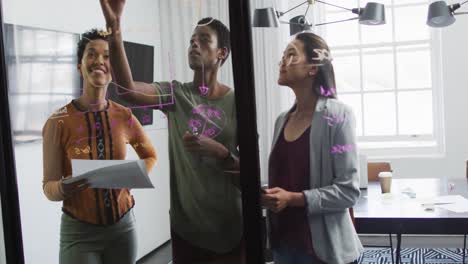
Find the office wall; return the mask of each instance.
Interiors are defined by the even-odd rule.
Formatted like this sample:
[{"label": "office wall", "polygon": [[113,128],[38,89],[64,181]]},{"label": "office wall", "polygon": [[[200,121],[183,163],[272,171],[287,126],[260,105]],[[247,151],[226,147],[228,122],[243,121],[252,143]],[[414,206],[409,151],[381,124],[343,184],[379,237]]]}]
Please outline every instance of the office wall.
[{"label": "office wall", "polygon": [[[25,259],[27,264],[58,263],[59,232],[61,209],[61,203],[53,202],[46,199],[42,192],[42,142],[15,145],[16,162],[23,232]],[[160,114],[156,114],[154,118],[155,125],[145,128],[158,153],[158,163],[150,175],[155,186],[155,190],[133,190],[136,202],[135,211],[138,233],[138,256],[140,257],[150,252],[170,238],[169,219],[169,168],[167,140],[168,136],[165,121]],[[105,24],[98,1],[94,0],[69,1],[53,0],[37,1],[33,0],[3,0],[3,13],[5,22],[15,24],[76,33],[81,33],[93,27],[104,28]],[[161,58],[157,51],[160,46],[159,27],[157,16],[159,12],[159,1],[149,0],[127,1],[123,22],[123,31],[125,40],[155,46],[155,80],[165,69],[161,69],[162,65],[167,65],[167,62],[160,62]],[[130,146],[128,159],[137,159],[136,155]]]}]

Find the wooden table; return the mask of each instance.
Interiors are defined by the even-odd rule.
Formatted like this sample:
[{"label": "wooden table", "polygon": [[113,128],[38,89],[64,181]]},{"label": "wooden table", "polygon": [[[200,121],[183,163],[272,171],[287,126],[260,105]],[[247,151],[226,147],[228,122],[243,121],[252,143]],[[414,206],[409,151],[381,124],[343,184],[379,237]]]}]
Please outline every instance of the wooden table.
[{"label": "wooden table", "polygon": [[[419,179],[392,179],[391,196],[382,195],[379,182],[369,182],[368,189],[362,190],[360,199],[354,208],[355,226],[358,233],[371,234],[397,234],[396,260],[399,264],[401,245],[401,234],[451,234],[466,235],[468,232],[468,213],[457,213],[442,209],[436,207],[433,211],[426,210],[421,204],[423,199],[431,196],[450,195],[460,195],[468,198],[468,179],[443,179],[421,178]],[[407,188],[411,188],[416,194],[416,198],[411,198],[401,192]],[[464,242],[463,263],[465,263],[466,236]]]}]

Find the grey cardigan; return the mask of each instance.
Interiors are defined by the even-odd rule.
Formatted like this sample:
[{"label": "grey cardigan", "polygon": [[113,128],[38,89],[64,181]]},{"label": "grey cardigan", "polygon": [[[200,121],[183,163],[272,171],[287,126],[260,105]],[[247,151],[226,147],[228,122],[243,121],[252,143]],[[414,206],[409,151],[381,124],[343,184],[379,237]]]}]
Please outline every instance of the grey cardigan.
[{"label": "grey cardigan", "polygon": [[[347,106],[335,99],[319,97],[313,117],[310,132],[310,189],[303,191],[306,199],[306,207],[308,219],[314,250],[317,256],[324,261],[331,264],[340,264],[354,262],[362,252],[363,248],[351,220],[349,209],[354,206],[360,196],[359,183],[355,130],[355,119],[351,109]],[[276,120],[274,134],[273,149],[291,110],[281,114]],[[350,151],[336,154],[330,153],[333,145],[342,145],[351,144],[355,147]],[[345,118],[341,123],[329,125],[324,117],[333,115]]]}]

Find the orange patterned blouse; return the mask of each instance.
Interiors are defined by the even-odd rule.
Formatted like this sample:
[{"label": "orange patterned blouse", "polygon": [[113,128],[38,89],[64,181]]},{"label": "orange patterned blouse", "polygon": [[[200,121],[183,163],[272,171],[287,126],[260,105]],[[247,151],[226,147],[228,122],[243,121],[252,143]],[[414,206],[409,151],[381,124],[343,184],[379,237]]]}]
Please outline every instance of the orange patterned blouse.
[{"label": "orange patterned blouse", "polygon": [[98,225],[111,225],[119,221],[134,205],[134,200],[128,189],[93,189],[89,188],[65,197],[61,187],[61,181],[72,174],[71,159],[82,159],[123,160],[126,156],[126,144],[131,144],[140,158],[144,160],[148,173],[156,162],[156,154],[152,144],[138,121],[128,108],[109,100],[105,110],[91,112],[81,109],[77,102],[73,101],[55,112],[48,120],[43,129],[43,190],[48,199],[55,201],[63,201],[62,211],[74,218],[83,222]]}]

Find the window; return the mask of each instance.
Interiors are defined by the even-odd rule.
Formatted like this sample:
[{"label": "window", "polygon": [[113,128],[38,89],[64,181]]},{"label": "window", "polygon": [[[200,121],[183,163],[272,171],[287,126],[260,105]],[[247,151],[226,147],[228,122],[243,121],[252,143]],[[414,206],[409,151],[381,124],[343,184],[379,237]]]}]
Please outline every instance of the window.
[{"label": "window", "polygon": [[11,117],[12,129],[15,143],[33,141],[42,139],[42,128],[49,116],[56,110],[70,102],[80,91],[80,78],[77,70],[76,45],[79,34],[65,33],[28,27],[5,24],[6,56],[6,61],[8,69],[9,92],[11,108]]},{"label": "window", "polygon": [[[421,0],[380,0],[386,7],[386,25],[372,26],[361,25],[356,21],[332,24],[317,28],[319,32],[327,41],[331,48],[336,75],[338,98],[352,107],[356,116],[359,148],[372,157],[380,157],[437,154],[443,154],[442,106],[440,78],[441,70],[438,66],[439,59],[438,50],[438,34],[432,33],[426,23],[428,1]],[[323,21],[332,21],[349,18],[353,16],[350,12],[320,4]],[[368,1],[337,1],[339,5],[351,7],[359,6],[363,8]]]}]

